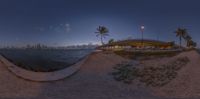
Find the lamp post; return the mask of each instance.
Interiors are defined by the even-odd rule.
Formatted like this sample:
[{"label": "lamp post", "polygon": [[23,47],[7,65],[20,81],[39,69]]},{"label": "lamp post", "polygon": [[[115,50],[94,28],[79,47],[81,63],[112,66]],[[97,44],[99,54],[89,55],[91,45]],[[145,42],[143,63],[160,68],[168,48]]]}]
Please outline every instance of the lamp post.
[{"label": "lamp post", "polygon": [[140,28],[142,35],[142,39],[141,41],[142,45],[142,49],[144,47],[143,40],[143,36],[144,30],[145,28],[143,24]]}]

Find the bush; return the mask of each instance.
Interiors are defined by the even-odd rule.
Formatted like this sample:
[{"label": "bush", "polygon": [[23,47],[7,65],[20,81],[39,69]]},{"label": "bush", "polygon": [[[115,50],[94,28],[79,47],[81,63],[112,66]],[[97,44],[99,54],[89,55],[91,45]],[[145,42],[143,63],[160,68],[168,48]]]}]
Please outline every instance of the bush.
[{"label": "bush", "polygon": [[131,51],[126,51],[120,50],[122,51],[115,51],[114,53],[120,56],[130,59],[139,59],[137,58],[142,59],[140,58],[144,59],[148,59],[152,57],[171,57],[176,55],[180,52],[174,51],[159,51],[151,52],[147,52],[137,51],[139,52]]}]

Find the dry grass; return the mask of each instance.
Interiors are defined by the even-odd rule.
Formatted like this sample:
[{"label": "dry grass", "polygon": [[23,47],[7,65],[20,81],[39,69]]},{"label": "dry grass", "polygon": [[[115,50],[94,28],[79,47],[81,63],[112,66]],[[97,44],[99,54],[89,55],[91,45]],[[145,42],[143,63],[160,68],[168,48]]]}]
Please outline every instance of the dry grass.
[{"label": "dry grass", "polygon": [[115,51],[114,53],[121,56],[125,58],[132,59],[138,59],[143,60],[155,58],[154,59],[156,58],[167,57],[172,57],[180,53],[181,52],[175,51],[163,51],[149,52],[144,52],[140,51],[142,52],[137,52],[123,51]]}]

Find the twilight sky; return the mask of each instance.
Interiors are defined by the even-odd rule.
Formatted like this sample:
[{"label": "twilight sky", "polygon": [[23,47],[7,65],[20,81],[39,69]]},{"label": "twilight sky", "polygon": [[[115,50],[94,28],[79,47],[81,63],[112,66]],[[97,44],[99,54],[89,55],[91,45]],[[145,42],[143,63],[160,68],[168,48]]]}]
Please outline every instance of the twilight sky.
[{"label": "twilight sky", "polygon": [[141,34],[139,29],[140,25],[144,24],[145,26],[144,37],[150,39],[157,39],[165,41],[177,41],[178,38],[175,37],[174,31],[179,27],[183,27],[187,29],[189,33],[198,44],[200,47],[200,32],[200,1],[198,0],[0,0],[0,46],[9,45],[22,46],[26,44],[31,44],[40,43],[55,46],[92,43],[94,44],[99,43],[99,39],[95,35],[94,33],[99,25],[103,25],[109,28],[110,32],[110,36],[105,39],[106,41],[112,38],[117,40],[129,38],[141,38]]}]

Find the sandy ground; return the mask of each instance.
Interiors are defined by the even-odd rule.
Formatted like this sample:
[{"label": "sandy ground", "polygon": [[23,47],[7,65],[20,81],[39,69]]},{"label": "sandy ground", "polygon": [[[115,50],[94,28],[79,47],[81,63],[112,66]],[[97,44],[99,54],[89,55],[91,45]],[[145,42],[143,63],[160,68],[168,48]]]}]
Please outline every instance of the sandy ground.
[{"label": "sandy ground", "polygon": [[[0,65],[0,99],[177,99],[175,98],[164,98],[159,96],[174,95],[173,94],[167,93],[175,88],[179,87],[179,84],[183,86],[177,91],[180,95],[181,92],[187,93],[187,91],[181,91],[184,90],[188,90],[185,88],[197,88],[200,92],[200,68],[199,63],[192,63],[186,68],[182,69],[180,75],[183,75],[179,77],[178,76],[176,81],[172,82],[167,86],[153,91],[159,94],[156,94],[152,95],[152,90],[146,88],[135,84],[128,85],[120,82],[115,81],[110,73],[111,73],[115,64],[119,63],[125,59],[113,54],[93,53],[83,65],[80,70],[80,71],[68,78],[62,80],[50,82],[35,82],[26,80],[19,78],[10,72],[8,70],[1,62]],[[200,57],[193,52],[191,52],[186,55],[195,54],[193,58]],[[196,79],[198,81],[192,81]],[[185,86],[184,83],[188,83]],[[154,95],[159,95],[155,97]],[[189,99],[194,99],[193,97]],[[189,74],[192,72],[192,75]],[[198,60],[194,60],[195,62]],[[192,66],[195,65],[195,67]],[[185,98],[188,99],[190,98]]]},{"label": "sandy ground", "polygon": [[86,62],[82,67],[80,71],[68,78],[59,81],[49,82],[34,82],[25,80],[17,77],[13,74],[9,72],[5,66],[1,63],[0,66],[0,99],[155,99],[155,97],[149,94],[149,92],[143,88],[142,87],[138,89],[137,87],[132,85],[128,85],[115,81],[110,73],[112,72],[112,67],[116,64],[124,60],[124,59],[116,55],[111,54],[93,53],[95,54],[89,56],[88,60]]},{"label": "sandy ground", "polygon": [[[178,72],[178,76],[168,84],[166,86],[159,88],[155,89],[155,94],[162,96],[170,97],[187,98],[191,98],[191,97],[199,99],[200,95],[200,55],[195,51],[189,51],[191,52],[186,52],[182,53],[174,58],[187,56],[190,60],[190,62]],[[172,57],[171,59],[173,59]]]}]

